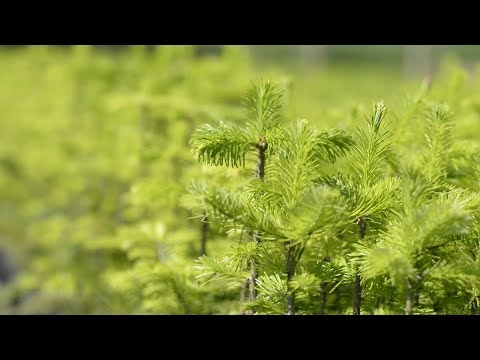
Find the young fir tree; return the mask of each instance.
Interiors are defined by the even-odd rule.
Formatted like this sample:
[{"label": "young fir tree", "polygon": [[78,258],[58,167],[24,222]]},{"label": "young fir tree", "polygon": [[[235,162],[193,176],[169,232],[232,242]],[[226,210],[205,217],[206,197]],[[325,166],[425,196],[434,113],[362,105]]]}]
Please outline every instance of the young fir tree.
[{"label": "young fir tree", "polygon": [[[258,154],[258,163],[256,169],[256,176],[263,181],[265,174],[265,169],[267,158],[267,153],[270,146],[270,152],[274,151],[276,144],[279,140],[280,133],[279,129],[282,121],[282,105],[280,100],[282,94],[269,80],[258,85],[254,84],[248,93],[246,99],[246,106],[249,121],[242,128],[238,125],[226,124],[221,121],[214,124],[206,124],[199,128],[193,137],[191,142],[196,158],[208,164],[217,166],[223,165],[236,167],[240,165],[245,166],[247,154],[252,152]],[[248,280],[249,300],[255,300],[256,270],[255,259],[253,256],[246,265],[250,268],[251,274]],[[251,234],[253,242],[258,242],[258,236],[254,227]]]},{"label": "young fir tree", "polygon": [[[192,266],[201,249],[202,223],[189,220],[189,214],[177,202],[190,178],[207,178],[216,208],[207,204],[198,209],[199,215],[208,214],[207,255],[201,262],[205,277],[224,276],[239,285],[251,275],[247,264],[255,256],[257,299],[244,305],[259,313],[287,313],[291,307],[297,313],[350,313],[356,270],[360,276],[362,313],[397,313],[478,314],[480,280],[479,227],[476,201],[480,191],[478,171],[480,121],[479,76],[470,76],[458,65],[448,67],[407,100],[405,109],[392,102],[392,83],[401,84],[400,77],[386,73],[329,68],[329,73],[296,77],[296,91],[290,95],[292,119],[298,109],[313,122],[283,126],[275,154],[270,140],[265,155],[264,179],[242,177],[248,170],[206,166],[199,167],[192,157],[188,143],[192,131],[205,119],[239,119],[242,113],[240,98],[251,77],[257,76],[240,47],[230,47],[219,57],[194,58],[191,47],[159,47],[149,54],[143,47],[124,47],[114,55],[92,47],[31,47],[14,48],[0,54],[2,125],[0,135],[0,246],[8,251],[20,271],[14,279],[0,288],[0,311],[19,313],[234,313],[239,289],[227,290],[220,281],[199,287]],[[290,173],[304,180],[308,170],[291,168],[290,159],[300,159],[298,149],[308,149],[311,126],[348,128],[364,110],[364,100],[380,94],[393,105],[388,115],[395,127],[391,155],[380,161],[385,177],[398,177],[397,197],[387,207],[393,211],[366,211],[366,205],[383,193],[369,183],[372,199],[352,191],[362,184],[355,172],[348,177],[347,165],[351,163],[360,168],[366,162],[354,159],[357,149],[333,164],[319,163],[315,170],[323,175],[339,171],[346,186],[325,188],[307,179],[307,190],[288,179]],[[437,106],[424,115],[431,101],[448,103],[455,112],[455,133],[450,115]],[[251,207],[259,207],[249,227],[245,225]],[[243,229],[243,239],[225,256],[231,243],[238,240]],[[278,193],[270,194],[276,179],[281,179]],[[258,149],[252,146],[251,156],[258,162]],[[219,210],[220,199],[226,199],[223,209],[226,215]],[[248,241],[255,233],[260,244]],[[368,212],[365,222],[354,223]],[[367,150],[358,136],[355,143]],[[243,192],[236,203],[235,191]],[[362,87],[348,87],[353,81]],[[293,193],[303,194],[298,201]]]},{"label": "young fir tree", "polygon": [[[325,186],[317,186],[322,175],[322,165],[344,155],[352,143],[350,137],[336,129],[319,131],[310,128],[304,119],[282,127],[281,123],[269,114],[276,114],[281,107],[280,93],[275,91],[269,81],[254,86],[249,93],[248,109],[256,122],[247,124],[245,129],[231,125],[206,125],[195,134],[192,141],[197,157],[213,164],[244,164],[247,150],[257,149],[259,161],[257,168],[257,175],[236,191],[228,191],[215,184],[194,184],[190,190],[197,195],[199,207],[209,209],[215,218],[223,220],[226,226],[255,234],[256,242],[241,242],[232,246],[232,252],[223,259],[203,257],[199,261],[199,268],[203,270],[202,277],[226,279],[237,285],[250,273],[249,278],[257,296],[251,296],[247,307],[257,313],[296,314],[296,300],[297,291],[303,290],[303,296],[306,292],[305,280],[311,289],[311,274],[305,271],[296,276],[297,269],[303,254],[309,243],[319,241],[326,236],[331,236],[342,222],[339,215],[341,209],[337,206],[335,197]],[[256,143],[252,141],[252,134],[263,134]],[[253,278],[253,271],[259,275]]]},{"label": "young fir tree", "polygon": [[[352,149],[352,157],[354,161],[352,164],[353,174],[347,174],[328,177],[324,179],[327,184],[339,190],[343,201],[347,207],[346,218],[357,225],[357,236],[351,239],[351,245],[372,238],[367,235],[371,232],[375,233],[385,225],[385,215],[392,210],[397,202],[396,195],[400,180],[388,174],[387,168],[392,152],[391,140],[392,136],[385,118],[387,109],[381,101],[373,105],[371,115],[366,118],[366,128],[357,128],[354,137],[354,143]],[[362,291],[362,282],[360,270],[356,268],[351,271],[348,265],[345,274],[348,278],[353,274],[353,313],[359,316],[361,311]],[[352,248],[348,246],[346,256],[348,257]]]},{"label": "young fir tree", "polygon": [[418,161],[413,164],[404,164],[402,171],[402,181],[400,189],[402,206],[396,212],[391,214],[388,227],[379,233],[373,242],[360,242],[355,253],[364,278],[392,285],[384,306],[395,312],[403,311],[407,314],[431,312],[440,313],[446,310],[445,295],[455,293],[465,300],[457,308],[469,308],[478,288],[478,277],[474,276],[476,255],[475,251],[468,253],[464,251],[472,244],[474,227],[479,198],[474,193],[459,188],[449,183],[448,169],[451,162],[452,123],[450,110],[446,106],[432,105],[427,116],[427,124],[425,132],[426,144]]}]

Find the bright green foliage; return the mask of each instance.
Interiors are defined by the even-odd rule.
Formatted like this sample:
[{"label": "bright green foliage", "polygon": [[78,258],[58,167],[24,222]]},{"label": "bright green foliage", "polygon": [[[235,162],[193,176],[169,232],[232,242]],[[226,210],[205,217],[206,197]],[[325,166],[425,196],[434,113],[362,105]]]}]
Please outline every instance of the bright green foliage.
[{"label": "bright green foliage", "polygon": [[35,46],[0,51],[0,106],[2,110],[0,138],[0,250],[7,251],[19,270],[12,282],[0,284],[0,312],[5,313],[233,314],[405,314],[478,314],[480,302],[480,141],[480,80],[449,59],[429,81],[416,80],[406,84],[397,74],[382,68],[362,69],[328,65],[328,71],[319,70],[306,74],[256,67],[243,47],[227,46],[218,56],[199,56],[193,46],[132,47],[111,53],[88,46],[61,48]]},{"label": "bright green foliage", "polygon": [[264,137],[267,137],[268,132],[276,128],[280,125],[282,114],[282,101],[281,103],[282,92],[278,91],[275,85],[273,85],[269,80],[264,82],[254,83],[250,90],[248,92],[245,105],[248,112],[248,119],[251,121],[251,125],[257,133]]},{"label": "bright green foliage", "polygon": [[449,113],[449,109],[445,106],[433,105],[429,112],[427,114],[427,125],[425,131],[425,135],[427,146],[422,155],[422,160],[421,164],[427,180],[434,181],[445,177],[447,171],[449,150],[452,142],[452,136],[453,124],[451,120],[452,114]]},{"label": "bright green foliage", "polygon": [[[243,271],[249,262],[255,264],[255,272],[260,274],[254,285],[259,295],[246,307],[260,313],[270,310],[279,313],[295,313],[293,299],[299,287],[291,287],[290,283],[294,278],[296,268],[307,246],[307,241],[314,241],[324,234],[330,235],[334,230],[338,220],[337,212],[343,210],[334,204],[337,199],[329,195],[329,190],[316,185],[322,175],[322,164],[334,161],[335,157],[345,155],[353,141],[347,134],[337,130],[319,131],[309,128],[306,120],[298,120],[297,122],[285,127],[283,133],[278,133],[278,144],[275,152],[269,156],[264,178],[253,178],[235,193],[218,188],[214,190],[192,188],[212,211],[222,217],[234,229],[257,231],[256,237],[262,241],[256,244],[258,254],[252,253],[244,260],[244,266],[236,267]],[[232,278],[230,262],[226,259],[219,261],[208,262],[202,260],[204,274],[217,274],[216,278]],[[263,85],[254,85],[251,95],[260,98],[255,101],[251,101],[246,105],[255,108],[250,110],[250,114],[270,114],[275,112],[267,108],[260,111],[258,105],[263,94],[259,89],[263,88],[270,89],[268,82]],[[276,102],[280,97],[274,97],[271,102],[265,102],[274,109],[281,108]],[[310,218],[302,217],[308,213],[308,208],[312,209]],[[269,255],[262,255],[266,247],[269,251]],[[238,256],[239,246],[232,249]],[[276,258],[274,264],[270,258]],[[222,263],[226,266],[218,267]]]},{"label": "bright green foliage", "polygon": [[237,126],[228,126],[223,123],[214,125],[206,124],[197,130],[197,137],[191,142],[197,158],[201,161],[205,161],[207,164],[233,166],[237,167],[241,165],[245,166],[245,158],[248,151],[254,148],[254,142],[250,141],[248,133]]},{"label": "bright green foliage", "polygon": [[[420,157],[403,160],[397,154],[406,153],[411,144],[394,141],[396,132],[402,134],[402,128],[391,131],[391,124],[386,120],[387,110],[382,101],[374,104],[364,126],[357,126],[350,136],[342,130],[318,130],[311,128],[306,120],[283,126],[276,149],[268,158],[263,179],[253,178],[238,188],[227,190],[212,184],[213,193],[197,189],[195,193],[204,197],[201,205],[217,214],[224,227],[239,231],[239,244],[249,245],[249,256],[241,256],[241,249],[233,244],[230,256],[222,258],[202,258],[199,278],[227,280],[239,287],[249,277],[248,264],[253,258],[258,276],[255,281],[256,297],[242,306],[259,314],[301,314],[339,312],[350,313],[355,277],[360,279],[359,298],[362,303],[361,313],[417,313],[470,311],[478,301],[478,278],[460,260],[476,218],[475,210],[478,199],[473,192],[456,188],[452,180],[459,179],[449,169],[473,166],[475,156],[452,148],[453,125],[451,113],[446,105],[421,105],[427,91],[423,88],[416,98],[414,112],[420,112],[413,119],[425,118],[424,139],[417,138]],[[349,156],[350,168],[331,176],[327,165],[342,156]],[[456,306],[446,300],[446,290],[464,294]],[[260,243],[242,242],[248,232],[257,231]],[[476,258],[469,255],[470,263],[476,263]],[[225,144],[224,152],[228,152],[229,144]],[[232,262],[232,256],[242,260]],[[397,153],[394,143],[401,148]]]},{"label": "bright green foliage", "polygon": [[349,208],[352,220],[362,217],[371,217],[380,215],[394,205],[399,182],[396,177],[387,176],[386,167],[388,163],[388,158],[392,152],[391,135],[388,125],[384,119],[388,109],[381,103],[374,104],[370,117],[366,117],[367,123],[366,129],[358,127],[355,132],[354,143],[351,154],[353,162],[351,164],[354,173],[324,178],[325,183],[338,189]]}]

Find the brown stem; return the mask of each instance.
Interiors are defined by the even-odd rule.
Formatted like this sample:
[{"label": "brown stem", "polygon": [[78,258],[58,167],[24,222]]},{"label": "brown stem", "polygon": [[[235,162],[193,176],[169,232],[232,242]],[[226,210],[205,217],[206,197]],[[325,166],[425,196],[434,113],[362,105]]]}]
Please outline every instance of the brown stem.
[{"label": "brown stem", "polygon": [[[258,153],[259,161],[257,167],[257,175],[259,179],[263,181],[265,174],[265,168],[266,152],[268,148],[268,145],[264,139],[262,139],[257,143],[256,148],[258,149]],[[256,300],[256,293],[255,289],[256,281],[256,264],[253,258],[250,263],[251,273],[247,281],[248,285],[249,297],[250,302]],[[245,300],[245,294],[247,290],[247,284],[243,284],[241,290],[240,301],[242,305]],[[252,236],[254,242],[257,243],[259,242],[258,236],[255,231]],[[241,313],[245,315],[245,312]]]},{"label": "brown stem", "polygon": [[[358,268],[356,271],[354,287],[354,294],[353,315],[360,315],[361,309],[361,295],[362,291],[360,274]],[[357,219],[357,223],[359,230],[359,235],[360,239],[364,239],[366,234],[367,224],[366,220],[362,217]]]},{"label": "brown stem", "polygon": [[[413,308],[419,306],[420,294],[422,290],[423,284],[423,271],[419,270],[421,266],[418,260],[414,263],[415,275],[414,279],[407,279],[407,297],[409,296],[408,294],[411,290],[412,308],[412,314],[413,312]],[[436,311],[438,312],[441,310],[437,309]],[[408,310],[408,305],[407,308]]]},{"label": "brown stem", "polygon": [[357,270],[356,276],[355,274],[354,294],[354,299],[353,314],[356,315],[360,315],[361,307],[361,290],[362,292],[361,283],[361,279],[359,274]]},{"label": "brown stem", "polygon": [[248,280],[242,282],[240,292],[240,297],[241,311],[241,315],[246,315],[246,312],[244,308],[243,309],[243,304],[245,300],[246,287],[247,287]]},{"label": "brown stem", "polygon": [[293,247],[287,247],[286,262],[287,285],[287,315],[294,315],[295,313],[295,293],[291,292],[289,288],[290,282],[294,274],[295,269],[293,255]]},{"label": "brown stem", "polygon": [[417,279],[414,291],[414,298],[415,300],[413,305],[415,306],[419,306],[420,293],[422,290],[422,286],[423,282],[422,281],[423,277],[423,273],[421,272],[417,275]]},{"label": "brown stem", "polygon": [[302,245],[301,247],[292,245],[294,241],[290,241],[286,243],[286,264],[287,286],[287,315],[295,315],[296,310],[295,307],[295,294],[290,288],[290,282],[295,275],[296,267],[304,251],[304,247]]},{"label": "brown stem", "polygon": [[406,315],[413,315],[413,307],[415,300],[415,293],[413,284],[411,279],[407,278],[406,300]]},{"label": "brown stem", "polygon": [[208,233],[208,218],[205,213],[204,216],[204,218],[201,227],[201,251],[200,249],[201,255],[206,255],[206,248]]},{"label": "brown stem", "polygon": [[259,160],[257,167],[257,174],[260,180],[264,181],[265,171],[265,166],[266,152],[268,148],[268,144],[263,140],[261,140],[256,146],[258,150],[258,154]]},{"label": "brown stem", "polygon": [[471,315],[476,315],[478,311],[478,297],[475,297],[471,302]]},{"label": "brown stem", "polygon": [[366,234],[367,227],[367,223],[365,219],[362,217],[360,217],[357,221],[358,226],[359,230],[359,235],[360,239],[364,239],[364,238]]},{"label": "brown stem", "polygon": [[378,296],[375,303],[375,309],[378,309],[380,306],[382,302],[382,296]]},{"label": "brown stem", "polygon": [[[242,284],[240,298],[240,303],[243,304],[246,298],[246,294],[248,290],[248,297],[249,301],[254,301],[256,298],[256,292],[255,288],[256,284],[256,264],[255,259],[251,259],[249,264],[250,266],[250,275],[246,281]],[[252,235],[252,239],[255,243],[259,243],[260,241],[255,231]],[[242,315],[249,314],[253,314],[252,310],[247,312],[242,310]]]},{"label": "brown stem", "polygon": [[254,301],[256,298],[256,292],[255,288],[256,282],[256,276],[255,263],[253,259],[251,261],[251,273],[249,279],[249,301]]},{"label": "brown stem", "polygon": [[321,286],[321,292],[320,305],[320,309],[319,313],[320,315],[324,315],[325,314],[325,310],[328,292],[327,291],[328,282],[323,282]]},{"label": "brown stem", "polygon": [[[256,264],[255,259],[251,259],[250,264],[251,273],[249,279],[249,300],[253,302],[256,298],[256,293],[255,289],[256,283]],[[254,242],[257,244],[260,242],[259,238],[256,232],[254,232],[252,237]]]},{"label": "brown stem", "polygon": [[339,309],[341,305],[342,295],[339,288],[337,287],[334,291],[335,296],[333,304],[333,308],[335,309]]}]

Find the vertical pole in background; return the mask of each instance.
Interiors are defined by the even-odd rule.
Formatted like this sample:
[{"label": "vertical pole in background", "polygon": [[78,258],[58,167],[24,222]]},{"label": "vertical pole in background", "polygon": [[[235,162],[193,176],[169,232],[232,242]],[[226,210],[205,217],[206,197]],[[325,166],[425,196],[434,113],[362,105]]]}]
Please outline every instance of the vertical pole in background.
[{"label": "vertical pole in background", "polygon": [[433,46],[429,45],[405,45],[403,53],[403,63],[404,73],[407,78],[422,77],[428,77],[432,74],[433,68]]},{"label": "vertical pole in background", "polygon": [[250,57],[254,56],[253,55],[253,48],[252,50],[253,45],[239,45],[237,46],[241,47],[245,49],[249,56]]},{"label": "vertical pole in background", "polygon": [[322,68],[323,69],[327,67],[328,63],[328,45],[300,45],[299,48],[301,65],[305,67],[309,67],[314,66],[318,68]]}]

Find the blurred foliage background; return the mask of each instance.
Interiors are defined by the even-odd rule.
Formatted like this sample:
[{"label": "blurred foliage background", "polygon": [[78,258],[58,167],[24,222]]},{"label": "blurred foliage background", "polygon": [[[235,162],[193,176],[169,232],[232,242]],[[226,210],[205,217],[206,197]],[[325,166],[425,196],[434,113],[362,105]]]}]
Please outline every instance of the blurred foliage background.
[{"label": "blurred foliage background", "polygon": [[[214,286],[198,286],[193,261],[203,253],[200,242],[202,223],[182,205],[181,199],[192,178],[217,178],[225,182],[233,181],[242,169],[223,171],[199,165],[193,158],[189,144],[190,136],[198,125],[216,119],[234,120],[243,118],[242,99],[251,81],[260,78],[269,78],[288,87],[287,107],[289,118],[307,118],[317,127],[350,128],[353,121],[370,108],[372,101],[383,100],[388,106],[401,103],[404,94],[435,78],[445,85],[441,90],[454,106],[467,99],[474,109],[479,97],[468,90],[478,82],[476,67],[480,54],[479,46],[16,46],[2,46],[0,53],[0,312],[6,314],[192,314],[238,313],[237,294]],[[222,255],[230,245],[229,239],[213,227],[205,253]],[[465,136],[470,136],[472,128],[464,128]]]}]

